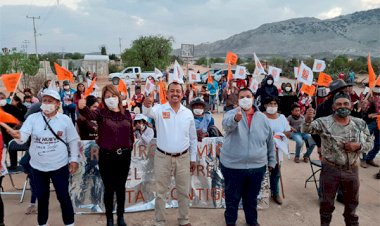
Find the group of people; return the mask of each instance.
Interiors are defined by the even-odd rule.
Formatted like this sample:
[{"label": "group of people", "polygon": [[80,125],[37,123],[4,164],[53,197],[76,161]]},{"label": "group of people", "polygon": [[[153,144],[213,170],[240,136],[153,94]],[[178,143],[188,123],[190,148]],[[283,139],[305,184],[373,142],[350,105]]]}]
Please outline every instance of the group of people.
[{"label": "group of people", "polygon": [[[78,169],[78,140],[95,140],[100,173],[104,186],[104,198],[107,226],[114,225],[113,210],[115,193],[117,208],[117,226],[126,225],[124,218],[125,186],[129,171],[133,145],[136,139],[149,143],[155,136],[158,142],[154,160],[155,190],[155,225],[166,225],[165,201],[171,177],[175,177],[179,210],[178,225],[189,226],[189,193],[191,172],[195,169],[197,142],[206,137],[223,136],[215,124],[213,115],[216,111],[216,97],[224,104],[224,114],[222,125],[224,133],[224,140],[220,155],[220,165],[224,179],[226,210],[224,216],[227,225],[235,225],[240,201],[242,200],[246,223],[250,225],[259,225],[257,218],[257,199],[265,173],[269,169],[271,196],[277,204],[282,205],[280,193],[280,171],[283,154],[275,144],[273,135],[280,134],[295,141],[296,145],[294,161],[300,163],[303,142],[308,146],[301,159],[307,163],[313,150],[317,145],[322,164],[320,199],[321,225],[329,225],[334,207],[335,194],[340,189],[344,198],[345,210],[344,216],[347,225],[358,225],[358,218],[355,212],[358,202],[358,191],[359,185],[357,163],[362,152],[362,166],[378,166],[374,159],[379,150],[379,130],[375,121],[380,111],[380,87],[376,86],[369,92],[356,95],[352,88],[355,84],[339,80],[333,81],[329,87],[321,87],[315,98],[293,91],[292,84],[287,83],[278,88],[274,85],[273,76],[267,75],[255,93],[243,81],[227,81],[223,77],[220,85],[215,81],[204,86],[199,91],[195,84],[184,85],[171,81],[165,90],[167,103],[161,104],[155,93],[141,93],[141,82],[137,85],[129,105],[124,103],[125,98],[114,85],[104,85],[100,98],[93,95],[84,97],[85,87],[81,82],[74,91],[68,81],[64,81],[62,87],[51,88],[50,81],[45,82],[43,89],[34,97],[30,89],[24,89],[24,101],[9,100],[0,92],[0,103],[3,110],[15,116],[23,123],[21,127],[3,126],[2,131],[5,144],[13,139],[17,145],[27,144],[25,149],[29,150],[31,169],[29,173],[32,190],[38,202],[38,225],[46,225],[48,220],[49,184],[51,179],[61,206],[64,225],[74,225],[74,213],[68,190],[68,177]],[[17,157],[11,156],[11,168],[17,165]],[[134,113],[136,107],[141,111]],[[327,95],[326,88],[330,91]]]}]

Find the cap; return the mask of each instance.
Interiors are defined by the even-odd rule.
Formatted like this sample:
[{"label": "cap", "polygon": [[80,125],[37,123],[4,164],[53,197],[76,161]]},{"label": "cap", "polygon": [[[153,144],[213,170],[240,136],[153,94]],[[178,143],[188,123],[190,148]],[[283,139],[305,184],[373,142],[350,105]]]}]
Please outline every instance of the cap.
[{"label": "cap", "polygon": [[67,80],[64,80],[63,83],[63,85],[69,85],[71,83]]},{"label": "cap", "polygon": [[50,89],[46,89],[41,93],[42,97],[47,96],[53,97],[55,99],[59,101],[61,101],[59,93],[57,91]]},{"label": "cap", "polygon": [[148,122],[148,119],[145,115],[141,114],[136,114],[134,120],[135,121],[143,120],[147,122]]},{"label": "cap", "polygon": [[346,82],[345,81],[341,79],[338,79],[330,83],[329,88],[330,89],[330,93],[335,93],[341,89],[346,88],[348,86]]},{"label": "cap", "polygon": [[194,99],[190,102],[190,108],[193,108],[193,106],[198,104],[199,105],[203,105],[206,109],[207,104],[206,103],[203,99],[204,98],[198,97]]}]

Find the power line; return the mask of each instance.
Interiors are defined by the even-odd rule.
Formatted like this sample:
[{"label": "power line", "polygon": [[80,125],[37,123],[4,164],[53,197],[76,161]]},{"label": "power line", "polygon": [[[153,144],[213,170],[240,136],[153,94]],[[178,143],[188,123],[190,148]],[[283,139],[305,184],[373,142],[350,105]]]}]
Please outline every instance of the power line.
[{"label": "power line", "polygon": [[40,16],[36,17],[32,16],[33,17],[26,16],[27,19],[32,19],[33,21],[34,36],[35,48],[35,53],[37,58],[38,58],[37,43],[37,37],[36,39],[37,33],[35,25],[35,19],[40,19]]},{"label": "power line", "polygon": [[23,50],[26,54],[28,57],[28,50],[27,52],[28,46],[28,44],[31,42],[29,40],[25,40],[21,43],[23,43],[21,47],[22,47]]}]

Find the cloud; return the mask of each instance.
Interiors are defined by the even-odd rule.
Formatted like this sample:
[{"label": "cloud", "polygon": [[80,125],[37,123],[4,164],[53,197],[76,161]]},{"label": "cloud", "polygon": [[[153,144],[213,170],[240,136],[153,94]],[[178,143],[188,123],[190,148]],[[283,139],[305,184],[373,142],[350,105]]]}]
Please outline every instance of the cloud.
[{"label": "cloud", "polygon": [[368,10],[371,9],[380,7],[380,0],[360,0],[361,4],[363,8]]},{"label": "cloud", "polygon": [[335,7],[329,10],[330,11],[320,13],[318,16],[320,19],[330,19],[341,15],[342,13],[342,8],[338,7]]},{"label": "cloud", "polygon": [[145,21],[143,18],[136,16],[130,16],[130,18],[134,20],[136,25],[140,27],[142,27],[144,25]]},{"label": "cloud", "polygon": [[1,0],[0,3],[0,7],[3,6],[34,6],[45,7],[49,7],[56,4],[62,6],[64,6],[70,9],[75,11],[79,9],[81,4],[82,0],[58,0],[54,1],[44,0],[32,0],[34,1],[26,0]]}]

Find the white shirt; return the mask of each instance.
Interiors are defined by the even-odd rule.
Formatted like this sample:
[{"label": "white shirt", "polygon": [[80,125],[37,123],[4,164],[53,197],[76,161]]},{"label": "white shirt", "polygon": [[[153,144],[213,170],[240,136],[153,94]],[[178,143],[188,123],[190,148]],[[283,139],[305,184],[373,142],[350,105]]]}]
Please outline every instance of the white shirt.
[{"label": "white shirt", "polygon": [[166,152],[171,153],[179,153],[189,148],[190,150],[191,161],[196,161],[197,143],[197,138],[194,119],[192,112],[181,104],[179,109],[177,113],[172,109],[169,103],[161,105],[159,104],[153,107],[147,108],[143,105],[143,113],[147,116],[154,119],[157,132],[157,147]]},{"label": "white shirt", "polygon": [[70,145],[70,161],[69,160],[68,151],[66,145],[61,141],[55,137],[46,124],[40,112],[30,115],[25,121],[20,130],[20,139],[15,139],[16,142],[20,144],[25,143],[31,135],[31,144],[29,151],[31,157],[30,164],[33,168],[44,172],[56,170],[66,165],[70,162],[78,162],[78,158],[79,148],[78,143],[80,139],[71,119],[66,115],[58,113],[50,119],[47,119],[51,127],[60,138]]},{"label": "white shirt", "polygon": [[[276,119],[272,119],[268,118],[269,123],[271,128],[274,134],[275,133],[279,132],[282,133],[287,132],[291,130],[289,123],[289,122],[283,114],[279,114],[279,117]],[[279,151],[279,160],[282,161],[283,161],[283,152],[281,151]]]},{"label": "white shirt", "polygon": [[141,140],[142,144],[149,144],[154,137],[154,130],[151,128],[147,126],[146,127],[142,134],[141,133],[139,130],[135,131],[135,133],[134,133],[137,140]]}]

